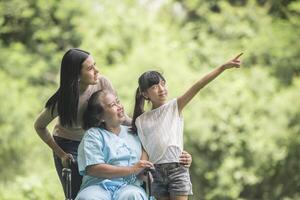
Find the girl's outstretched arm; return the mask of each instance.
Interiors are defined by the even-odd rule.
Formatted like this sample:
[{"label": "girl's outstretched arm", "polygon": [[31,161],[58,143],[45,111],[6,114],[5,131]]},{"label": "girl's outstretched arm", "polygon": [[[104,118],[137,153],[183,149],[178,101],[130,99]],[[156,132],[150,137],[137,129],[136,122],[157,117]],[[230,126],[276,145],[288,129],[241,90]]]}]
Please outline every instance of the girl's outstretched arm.
[{"label": "girl's outstretched arm", "polygon": [[231,68],[235,67],[239,69],[241,61],[240,63],[239,57],[244,53],[240,53],[239,55],[220,66],[214,69],[214,70],[207,74],[198,81],[191,87],[181,96],[177,99],[179,113],[181,113],[183,109],[198,92],[205,86],[210,82],[213,80],[225,70]]}]

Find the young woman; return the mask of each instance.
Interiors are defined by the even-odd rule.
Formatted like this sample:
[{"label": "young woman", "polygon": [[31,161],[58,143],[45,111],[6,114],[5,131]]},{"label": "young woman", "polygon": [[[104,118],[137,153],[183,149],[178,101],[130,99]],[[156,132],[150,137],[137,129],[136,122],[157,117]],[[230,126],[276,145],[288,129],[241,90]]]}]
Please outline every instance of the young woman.
[{"label": "young woman", "polygon": [[[136,92],[136,100],[132,126],[134,131],[137,131],[141,141],[149,157],[149,161],[155,164],[156,171],[153,175],[154,180],[153,185],[153,192],[155,197],[159,200],[171,199],[182,200],[188,199],[188,195],[192,194],[191,184],[188,169],[179,164],[179,157],[183,148],[183,125],[182,112],[185,107],[196,94],[206,85],[227,69],[234,67],[240,67],[240,62],[239,58],[242,54],[215,69],[197,82],[181,96],[170,101],[167,100],[168,91],[166,85],[166,80],[159,72],[153,71],[146,72],[139,77],[139,86]],[[152,103],[152,110],[144,112],[144,103],[146,99]]]},{"label": "young woman", "polygon": [[[92,56],[86,51],[78,49],[69,49],[64,55],[61,62],[60,79],[60,85],[57,91],[50,97],[45,106],[45,109],[40,114],[36,120],[34,126],[36,131],[42,140],[53,150],[56,169],[63,186],[65,185],[62,178],[61,174],[63,166],[66,166],[69,160],[76,161],[77,155],[77,148],[84,134],[84,130],[82,128],[82,117],[83,113],[86,108],[88,100],[93,93],[101,89],[104,89],[113,91],[111,83],[103,76],[101,76],[96,68],[96,64]],[[72,190],[73,197],[74,199],[80,188],[82,178],[79,174],[77,164],[76,162],[72,162],[71,166],[72,172]],[[49,133],[47,127],[49,123],[53,121],[58,116],[58,120],[53,131],[53,135]]]}]

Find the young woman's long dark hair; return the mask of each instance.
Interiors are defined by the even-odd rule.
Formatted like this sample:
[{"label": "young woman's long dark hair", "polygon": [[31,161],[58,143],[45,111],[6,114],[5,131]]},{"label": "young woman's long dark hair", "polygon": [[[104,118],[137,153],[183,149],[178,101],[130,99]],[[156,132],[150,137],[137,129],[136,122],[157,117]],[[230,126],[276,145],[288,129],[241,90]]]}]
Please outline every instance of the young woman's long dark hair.
[{"label": "young woman's long dark hair", "polygon": [[137,132],[137,128],[135,124],[136,118],[138,117],[146,111],[144,111],[145,97],[141,94],[144,92],[145,92],[152,86],[159,83],[161,80],[165,81],[165,79],[162,75],[162,74],[156,71],[149,71],[144,73],[139,77],[138,82],[139,86],[136,91],[135,99],[134,114],[133,112],[132,126],[131,128],[132,132],[136,133]]},{"label": "young woman's long dark hair", "polygon": [[61,65],[60,80],[60,85],[58,89],[49,99],[46,103],[45,107],[52,110],[51,111],[53,115],[54,108],[57,106],[57,110],[61,125],[66,126],[72,126],[77,119],[78,108],[79,94],[79,80],[80,74],[82,67],[83,62],[87,59],[90,53],[80,49],[69,49],[64,55],[62,59]]},{"label": "young woman's long dark hair", "polygon": [[101,104],[100,97],[100,96],[104,96],[108,94],[110,92],[106,90],[99,90],[97,91],[91,95],[90,99],[89,99],[87,107],[83,114],[83,129],[87,130],[88,129],[92,127],[98,127],[105,128],[105,122],[101,119],[104,112],[104,110]]}]

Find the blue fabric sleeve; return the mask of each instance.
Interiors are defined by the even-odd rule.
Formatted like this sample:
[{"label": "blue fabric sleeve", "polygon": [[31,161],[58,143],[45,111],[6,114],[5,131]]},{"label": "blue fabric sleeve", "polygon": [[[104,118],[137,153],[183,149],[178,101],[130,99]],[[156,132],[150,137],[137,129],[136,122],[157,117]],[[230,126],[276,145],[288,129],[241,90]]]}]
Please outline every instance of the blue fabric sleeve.
[{"label": "blue fabric sleeve", "polygon": [[79,172],[81,175],[85,175],[86,171],[86,167],[92,165],[105,163],[105,153],[103,149],[104,145],[104,141],[103,137],[100,132],[100,129],[94,128],[92,128],[87,131],[86,132],[79,146],[78,151],[78,164]]}]

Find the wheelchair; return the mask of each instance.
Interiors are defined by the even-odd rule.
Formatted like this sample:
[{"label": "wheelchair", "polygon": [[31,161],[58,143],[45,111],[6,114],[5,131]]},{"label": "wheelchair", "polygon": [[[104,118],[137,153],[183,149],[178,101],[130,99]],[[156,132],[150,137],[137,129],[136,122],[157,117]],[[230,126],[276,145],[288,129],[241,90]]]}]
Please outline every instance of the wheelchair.
[{"label": "wheelchair", "polygon": [[[67,167],[63,168],[62,172],[62,176],[64,180],[65,184],[65,200],[73,200],[72,197],[72,192],[71,185],[72,179],[71,174],[72,172],[69,166],[71,166],[71,163],[69,163]],[[147,182],[144,182],[143,187],[148,195],[148,199],[151,200],[155,200],[153,196],[152,197],[151,179],[151,173],[154,172],[154,169],[148,168],[147,167],[144,171],[144,175],[148,176],[147,177]]]}]

